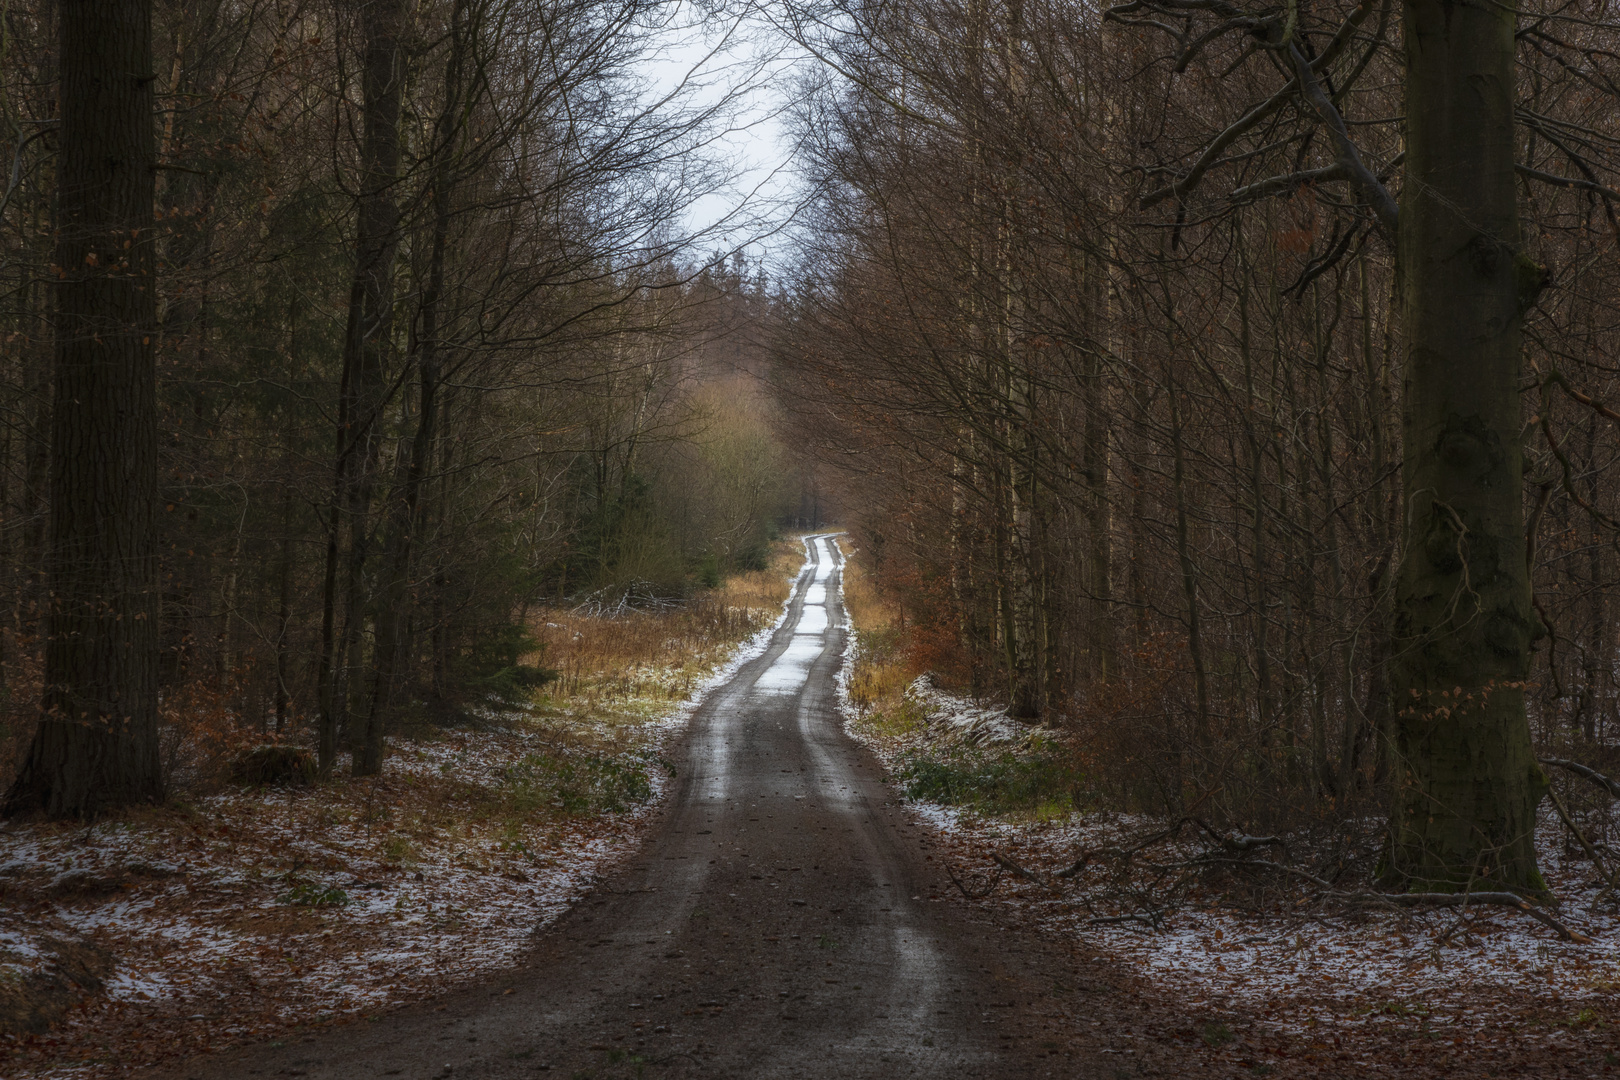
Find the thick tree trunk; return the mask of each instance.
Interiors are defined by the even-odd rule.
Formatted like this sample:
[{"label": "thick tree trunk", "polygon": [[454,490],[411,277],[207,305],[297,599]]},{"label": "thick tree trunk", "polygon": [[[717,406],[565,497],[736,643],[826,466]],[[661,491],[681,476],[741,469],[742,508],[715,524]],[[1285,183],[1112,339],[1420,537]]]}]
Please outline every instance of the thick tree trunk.
[{"label": "thick tree trunk", "polygon": [[58,203],[55,406],[52,414],[50,527],[45,558],[50,595],[42,719],[22,769],[5,799],[6,813],[41,809],[52,817],[88,817],[119,805],[162,800],[163,786],[157,742],[158,616],[155,528],[157,442],[153,337],[156,323],[153,266],[154,137],[150,0],[73,0],[62,5],[60,26],[61,108]]},{"label": "thick tree trunk", "polygon": [[1393,680],[1398,767],[1389,869],[1416,889],[1450,889],[1487,877],[1508,887],[1541,890],[1533,840],[1535,809],[1548,784],[1533,755],[1523,700],[1532,640],[1544,631],[1533,609],[1525,553],[1519,384],[1521,305],[1540,283],[1541,272],[1521,253],[1514,173],[1514,8],[1500,5],[1459,6],[1446,0],[1408,0],[1405,17],[1407,159],[1400,214],[1399,255],[1408,346],[1404,426],[1405,543],[1396,596]]}]

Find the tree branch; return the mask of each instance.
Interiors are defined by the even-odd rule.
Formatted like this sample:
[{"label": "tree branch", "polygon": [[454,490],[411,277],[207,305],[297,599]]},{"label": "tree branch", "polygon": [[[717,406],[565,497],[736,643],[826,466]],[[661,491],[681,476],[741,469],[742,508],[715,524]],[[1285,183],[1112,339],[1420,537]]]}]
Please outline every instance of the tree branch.
[{"label": "tree branch", "polygon": [[1269,178],[1235,189],[1227,197],[1235,205],[1254,201],[1273,195],[1289,194],[1301,187],[1316,183],[1348,179],[1349,175],[1341,163],[1336,162],[1327,166]]},{"label": "tree branch", "polygon": [[[1197,186],[1210,168],[1220,163],[1221,155],[1232,143],[1283,107],[1291,100],[1299,81],[1297,73],[1282,88],[1249,110],[1216,136],[1204,149],[1185,174],[1174,183],[1143,194],[1138,200],[1139,208],[1146,209],[1169,198],[1183,198]],[[1339,27],[1333,37],[1315,60],[1306,62],[1307,70],[1313,72],[1332,62],[1347,45],[1355,31],[1372,11],[1371,4],[1362,4]],[[1162,0],[1153,9],[1163,11],[1167,7],[1179,9],[1205,8],[1229,18],[1239,13],[1225,3],[1206,3],[1199,0]],[[1133,12],[1150,6],[1138,0],[1109,9],[1103,18],[1118,21],[1118,13]],[[1177,32],[1178,42],[1186,38]]]},{"label": "tree branch", "polygon": [[1519,174],[1554,186],[1567,187],[1588,191],[1603,195],[1607,199],[1620,200],[1620,192],[1591,180],[1566,177],[1536,169],[1527,165],[1519,164],[1514,167]]},{"label": "tree branch", "polygon": [[1337,153],[1337,164],[1343,168],[1348,178],[1363,194],[1392,241],[1397,236],[1399,209],[1388,190],[1365,165],[1349,135],[1343,119],[1321,86],[1310,63],[1295,44],[1289,43],[1288,50],[1301,88],[1332,135]]},{"label": "tree branch", "polygon": [[1620,798],[1620,782],[1579,763],[1561,758],[1544,757],[1537,760],[1542,764],[1558,767],[1584,778],[1604,788],[1614,797]]}]

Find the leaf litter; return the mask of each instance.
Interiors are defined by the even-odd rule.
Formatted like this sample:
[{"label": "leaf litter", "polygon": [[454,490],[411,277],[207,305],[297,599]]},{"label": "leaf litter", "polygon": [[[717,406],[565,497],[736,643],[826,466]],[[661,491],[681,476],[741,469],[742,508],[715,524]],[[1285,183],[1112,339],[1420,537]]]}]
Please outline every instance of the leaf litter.
[{"label": "leaf litter", "polygon": [[934,831],[933,850],[959,884],[949,897],[985,906],[996,916],[1031,928],[1044,940],[1102,959],[1127,982],[1196,1019],[1181,1034],[1203,1054],[1258,1073],[1468,1075],[1489,1062],[1488,1075],[1609,1075],[1620,1066],[1614,1024],[1620,1021],[1620,913],[1584,854],[1565,841],[1561,822],[1549,809],[1538,822],[1541,868],[1558,903],[1555,918],[1577,937],[1574,941],[1508,907],[1400,908],[1367,900],[1367,883],[1329,892],[1280,867],[1310,868],[1331,855],[1364,871],[1376,860],[1380,821],[1344,822],[1337,836],[1232,837],[1190,818],[1180,823],[1134,815],[1083,810],[997,814],[916,797],[917,760],[953,760],[966,747],[1023,755],[1053,737],[943,691],[924,676],[907,688],[901,707],[912,710],[912,723],[893,724],[853,703],[847,691],[858,651],[853,634],[840,681],[847,730],[876,753],[914,818]]},{"label": "leaf litter", "polygon": [[[376,1016],[384,1008],[438,994],[514,964],[535,937],[633,850],[655,816],[673,770],[661,750],[683,729],[703,695],[764,650],[784,614],[785,585],[728,622],[732,640],[657,639],[663,658],[604,673],[573,672],[573,693],[523,710],[484,714],[476,729],[442,731],[431,741],[391,740],[382,775],[302,789],[232,789],[90,825],[9,824],[0,836],[0,987],[61,975],[53,942],[76,939],[112,955],[117,965],[104,979],[81,979],[80,997],[52,1031],[0,1036],[0,1073],[11,1079],[113,1076],[182,1056]],[[584,636],[571,626],[593,618],[573,612],[541,630],[566,641]]]}]

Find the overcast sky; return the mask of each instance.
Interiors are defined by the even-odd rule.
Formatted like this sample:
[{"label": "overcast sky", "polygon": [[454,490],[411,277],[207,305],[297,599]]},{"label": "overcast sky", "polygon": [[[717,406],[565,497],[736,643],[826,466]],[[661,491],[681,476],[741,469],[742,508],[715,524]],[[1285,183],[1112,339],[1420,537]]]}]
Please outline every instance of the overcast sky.
[{"label": "overcast sky", "polygon": [[[780,222],[790,211],[795,178],[791,166],[791,145],[782,111],[790,101],[797,55],[763,21],[714,18],[704,21],[691,5],[683,3],[669,30],[661,35],[659,55],[647,62],[645,72],[657,93],[673,91],[684,79],[704,85],[700,100],[707,104],[721,101],[729,90],[744,86],[733,128],[718,147],[719,152],[737,158],[744,167],[734,191],[702,199],[687,216],[690,229],[707,228],[723,222],[747,197],[752,208],[769,209],[773,220]],[[753,242],[759,226],[743,224],[746,212],[733,224],[723,226],[704,251],[749,243],[749,256],[773,261],[785,254],[785,240],[776,236]]]}]

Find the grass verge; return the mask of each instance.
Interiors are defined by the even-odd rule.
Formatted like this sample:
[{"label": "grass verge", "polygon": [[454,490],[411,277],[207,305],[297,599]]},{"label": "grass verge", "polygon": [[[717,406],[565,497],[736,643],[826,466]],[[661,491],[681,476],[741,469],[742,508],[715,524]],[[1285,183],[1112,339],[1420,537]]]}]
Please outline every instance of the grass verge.
[{"label": "grass verge", "polygon": [[751,637],[775,624],[802,559],[802,544],[792,538],[776,544],[769,569],[735,577],[681,607],[608,619],[561,611],[533,611],[541,663],[563,674],[516,707],[482,707],[473,726],[439,728],[424,724],[391,741],[382,775],[287,787],[235,782],[183,791],[166,806],[132,810],[91,825],[6,823],[0,830],[0,986],[40,987],[39,1001],[0,992],[0,1075],[15,1080],[61,1073],[96,1079],[183,1056],[326,1024],[358,1021],[394,1004],[434,994],[512,963],[542,925],[592,886],[593,879],[633,845],[673,767],[661,751],[683,722],[682,704]]},{"label": "grass verge", "polygon": [[[902,608],[887,596],[847,536],[839,539],[845,554],[844,601],[855,635],[853,665],[848,680],[852,732],[879,752],[900,789],[913,800],[946,806],[987,817],[1044,821],[1066,818],[1081,802],[1082,779],[1069,746],[1050,732],[1027,731],[1003,739],[1000,733],[1017,725],[998,724],[993,738],[981,727],[976,733],[957,721],[946,696],[929,691],[916,681],[924,674],[913,658]],[[962,713],[986,713],[963,703]]]}]

